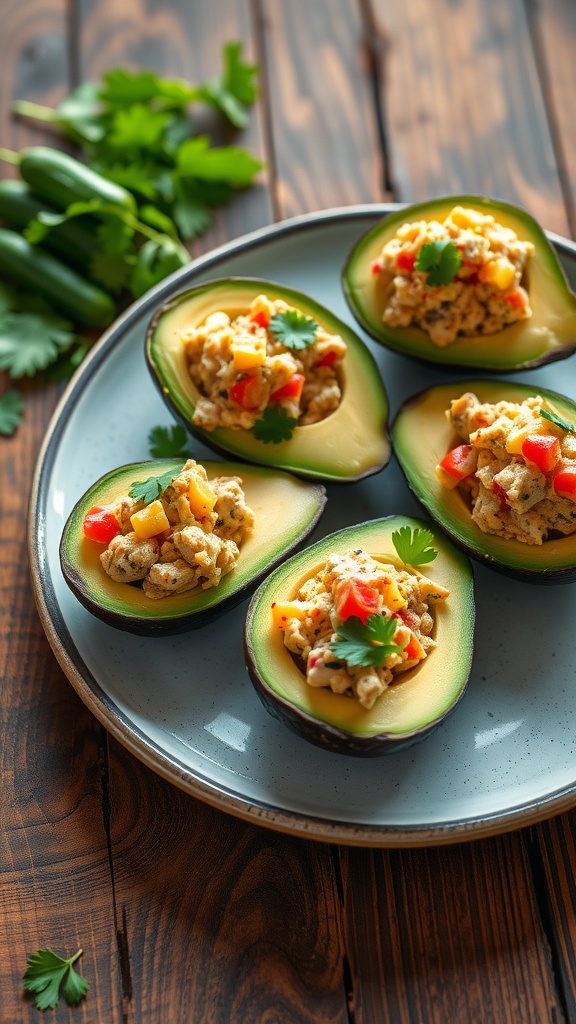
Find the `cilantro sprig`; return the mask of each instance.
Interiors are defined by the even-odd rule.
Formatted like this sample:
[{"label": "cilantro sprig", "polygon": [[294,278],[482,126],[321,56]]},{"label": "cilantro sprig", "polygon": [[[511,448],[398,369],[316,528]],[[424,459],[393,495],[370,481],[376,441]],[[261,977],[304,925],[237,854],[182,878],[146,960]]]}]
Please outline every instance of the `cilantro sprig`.
[{"label": "cilantro sprig", "polygon": [[146,505],[156,500],[169,485],[178,473],[171,469],[163,474],[156,476],[151,476],[142,481],[134,481],[131,485],[129,492],[129,496],[136,502],[141,501]]},{"label": "cilantro sprig", "polygon": [[576,426],[572,423],[566,420],[565,420],[556,413],[552,411],[541,408],[539,411],[539,415],[551,422],[565,432],[576,433]]},{"label": "cilantro sprig", "polygon": [[425,528],[416,527],[413,531],[407,526],[403,526],[392,533],[392,541],[400,559],[405,565],[417,565],[431,562],[436,558],[438,553],[431,545],[434,539],[433,534]]},{"label": "cilantro sprig", "polygon": [[294,350],[300,350],[304,349],[314,342],[319,325],[311,318],[296,310],[286,310],[285,312],[276,314],[270,319],[269,330],[279,342],[287,348]]},{"label": "cilantro sprig", "polygon": [[14,389],[8,389],[0,398],[0,434],[6,436],[11,436],[16,430],[22,420],[24,408],[24,403],[20,392]]},{"label": "cilantro sprig", "polygon": [[461,265],[461,255],[455,243],[448,239],[441,239],[425,243],[420,250],[414,265],[416,270],[427,273],[426,281],[432,286],[437,286],[450,284],[456,275]]},{"label": "cilantro sprig", "polygon": [[74,970],[73,965],[82,954],[83,950],[79,949],[73,956],[67,959],[47,948],[42,948],[28,957],[26,970],[23,976],[23,988],[34,995],[34,1003],[39,1010],[54,1009],[62,996],[69,1005],[77,1005],[86,995],[90,986],[88,981]]},{"label": "cilantro sprig", "polygon": [[187,458],[188,454],[186,448],[188,440],[188,436],[186,431],[183,426],[176,424],[170,427],[156,426],[151,429],[148,435],[148,441],[150,453],[154,458]]},{"label": "cilantro sprig", "polygon": [[287,410],[280,406],[268,406],[260,418],[256,420],[252,429],[254,437],[265,444],[270,443],[278,444],[291,438],[294,430],[298,423],[298,419],[290,416]]},{"label": "cilantro sprig", "polygon": [[403,652],[405,644],[401,646],[392,642],[398,626],[397,620],[378,614],[368,615],[365,625],[358,617],[351,617],[339,626],[337,632],[338,638],[330,645],[335,657],[351,666],[381,666],[390,654]]}]

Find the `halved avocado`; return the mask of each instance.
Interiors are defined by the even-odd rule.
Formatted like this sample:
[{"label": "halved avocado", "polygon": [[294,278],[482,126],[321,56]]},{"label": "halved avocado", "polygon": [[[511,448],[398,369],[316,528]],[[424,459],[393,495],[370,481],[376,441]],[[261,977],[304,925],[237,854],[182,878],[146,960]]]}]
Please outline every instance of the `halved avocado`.
[{"label": "halved avocado", "polygon": [[148,599],[139,585],[114,582],[103,569],[98,558],[104,546],[86,539],[83,534],[83,523],[86,512],[96,505],[106,506],[122,495],[127,495],[133,483],[174,470],[174,476],[181,470],[184,461],[159,460],[123,466],[108,473],[91,486],[74,507],[64,528],[60,546],[60,562],[65,581],[81,603],[93,614],[115,628],[140,635],[163,636],[184,632],[202,626],[250,595],[263,576],[303,542],[313,530],[327,502],[323,485],[303,481],[284,472],[229,462],[203,462],[209,478],[222,475],[241,476],[248,506],[255,512],[255,530],[242,544],[237,565],[217,586],[206,590],[199,589],[157,600]]},{"label": "halved avocado", "polygon": [[[431,363],[480,369],[487,371],[509,372],[533,368],[570,356],[576,349],[576,296],[571,290],[555,251],[541,227],[528,213],[517,207],[480,196],[447,196],[409,206],[387,217],[363,236],[350,253],[342,273],[343,290],[351,310],[358,323],[377,341],[398,353]],[[534,243],[535,251],[531,258],[524,283],[529,295],[533,315],[491,335],[469,338],[463,337],[443,348],[435,345],[427,334],[418,327],[395,328],[383,323],[382,314],[386,304],[386,292],[392,280],[389,275],[374,276],[371,271],[372,264],[380,255],[383,245],[392,238],[401,224],[421,220],[443,220],[456,204],[493,215],[498,223],[515,231],[520,239]]]},{"label": "halved avocado", "polygon": [[481,402],[495,403],[504,400],[520,403],[530,396],[540,395],[548,399],[563,418],[576,423],[576,403],[554,392],[539,387],[499,380],[460,380],[434,386],[411,397],[400,408],[393,423],[392,434],[396,455],[411,490],[435,521],[473,558],[506,575],[529,582],[544,584],[568,583],[576,579],[576,534],[547,540],[538,546],[485,533],[472,521],[470,505],[459,489],[449,490],[442,486],[435,474],[435,467],[455,444],[461,443],[445,416],[451,401],[470,391],[477,395]]},{"label": "halved avocado", "polygon": [[292,599],[305,580],[315,575],[331,554],[360,548],[373,556],[400,565],[392,541],[392,533],[401,526],[430,528],[430,523],[402,516],[392,516],[349,527],[327,536],[286,561],[261,583],[250,602],[245,625],[245,653],[248,672],[260,698],[270,714],[308,741],[329,751],[359,756],[375,756],[397,751],[422,739],[439,726],[454,709],[462,697],[470,674],[475,613],[472,570],[468,559],[438,530],[432,529],[437,556],[433,562],[420,568],[422,572],[450,590],[450,597],[436,606],[433,636],[438,644],[420,666],[405,673],[380,696],[371,710],[366,710],[352,697],[335,693],[328,689],[311,687],[283,642],[283,632],[272,624],[272,602]]},{"label": "halved avocado", "polygon": [[[211,448],[254,463],[286,469],[305,477],[344,482],[352,482],[380,471],[390,460],[390,445],[387,425],[388,400],[375,360],[364,344],[350,328],[314,300],[292,289],[259,279],[232,278],[212,281],[194,288],[174,298],[157,311],[147,332],[146,349],[147,361],[153,377],[170,409],[189,431]],[[199,393],[188,372],[181,332],[203,322],[210,313],[221,310],[233,317],[247,311],[253,299],[263,293],[271,299],[280,298],[312,318],[329,332],[341,335],[347,346],[342,375],[343,396],[339,408],[322,421],[308,426],[297,427],[289,440],[277,444],[260,442],[248,430],[224,428],[208,431],[194,425],[193,416]]]}]

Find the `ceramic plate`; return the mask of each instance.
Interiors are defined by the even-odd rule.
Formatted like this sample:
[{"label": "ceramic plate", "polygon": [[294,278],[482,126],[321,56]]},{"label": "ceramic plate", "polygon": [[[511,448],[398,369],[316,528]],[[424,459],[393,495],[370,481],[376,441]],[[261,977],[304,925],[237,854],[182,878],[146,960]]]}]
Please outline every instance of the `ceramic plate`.
[{"label": "ceramic plate", "polygon": [[[468,690],[458,709],[436,733],[412,749],[367,761],[321,751],[292,734],[265,711],[250,683],[243,661],[242,637],[245,606],[238,607],[203,630],[172,638],[150,640],[116,631],[91,616],[75,599],[62,579],[57,555],[61,532],[73,504],[94,480],[118,465],[150,457],[146,438],[152,425],[172,423],[144,361],[144,333],[155,308],[173,294],[215,276],[262,276],[306,292],[354,327],[341,290],[339,273],[348,253],[360,235],[396,206],[363,206],[300,217],[246,236],[187,266],[140,300],[106,333],[69,386],[57,410],[38,461],[31,501],[29,548],[36,600],[46,633],[61,666],[84,702],[117,739],[152,769],[196,797],[241,818],[302,837],[365,846],[408,846],[440,844],[506,831],[563,811],[576,803],[576,739],[573,708],[576,685],[575,586],[542,587],[511,581],[476,564],[477,618],[474,661]],[[385,471],[355,485],[328,485],[328,507],[312,539],[349,524],[396,513],[421,514],[393,458]],[[447,377],[444,370],[421,366],[366,340],[377,360],[390,398],[392,416],[405,397]],[[562,361],[523,376],[576,399],[576,388]],[[573,287],[576,277],[576,246],[553,236]],[[191,449],[197,459],[214,456],[198,446]]]}]

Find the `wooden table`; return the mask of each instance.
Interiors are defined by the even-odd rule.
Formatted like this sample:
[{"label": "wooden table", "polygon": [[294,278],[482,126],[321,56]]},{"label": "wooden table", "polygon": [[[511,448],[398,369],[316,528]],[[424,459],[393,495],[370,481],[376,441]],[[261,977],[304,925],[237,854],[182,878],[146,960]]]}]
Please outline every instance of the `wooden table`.
[{"label": "wooden table", "polygon": [[[86,709],[56,663],[37,615],[27,573],[25,518],[34,463],[60,388],[25,384],[26,419],[14,438],[2,441],[2,642],[0,1012],[2,1024],[38,1020],[38,1012],[20,989],[27,954],[44,944],[69,953],[83,945],[81,969],[92,985],[87,999],[72,1011],[62,1003],[47,1019],[97,1022],[327,1024],[432,1024],[438,1022],[517,1024],[576,1021],[575,812],[515,832],[448,846],[397,850],[331,846],[262,828],[224,814],[174,788],[125,750]],[[481,193],[520,203],[550,231],[576,238],[576,137],[574,123],[576,8],[570,0],[411,0],[407,4],[384,0],[215,0],[205,3],[92,0],[3,0],[0,40],[0,121],[3,145],[16,149],[55,137],[10,115],[17,97],[54,104],[79,82],[120,64],[200,81],[219,68],[223,43],[237,38],[260,67],[261,93],[242,141],[267,161],[261,182],[218,215],[213,228],[190,248],[194,256],[255,228],[304,212],[386,200],[413,201],[447,193]]]}]

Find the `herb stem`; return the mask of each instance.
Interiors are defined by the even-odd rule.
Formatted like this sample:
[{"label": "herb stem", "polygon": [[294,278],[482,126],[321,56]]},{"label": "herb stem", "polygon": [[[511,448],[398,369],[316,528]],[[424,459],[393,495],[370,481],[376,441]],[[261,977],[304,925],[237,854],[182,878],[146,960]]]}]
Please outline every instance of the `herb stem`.
[{"label": "herb stem", "polygon": [[19,154],[11,150],[1,147],[0,148],[0,160],[11,164],[16,166],[20,163],[20,158]]},{"label": "herb stem", "polygon": [[24,100],[18,100],[13,105],[13,112],[19,115],[36,119],[41,121],[54,123],[59,120],[57,112],[53,108],[30,101]]}]

